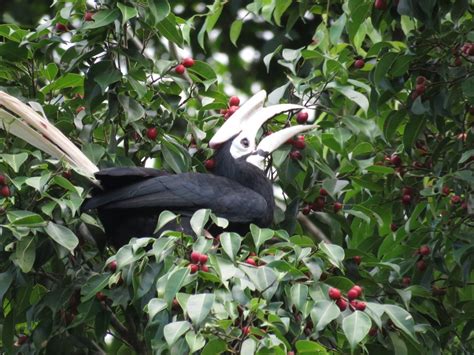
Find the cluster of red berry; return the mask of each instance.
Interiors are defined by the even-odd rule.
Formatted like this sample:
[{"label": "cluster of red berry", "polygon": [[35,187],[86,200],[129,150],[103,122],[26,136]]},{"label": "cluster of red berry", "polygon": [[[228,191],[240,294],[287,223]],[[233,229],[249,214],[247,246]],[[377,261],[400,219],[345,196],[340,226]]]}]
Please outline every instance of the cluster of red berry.
[{"label": "cluster of red berry", "polygon": [[422,76],[418,76],[416,79],[416,82],[415,89],[411,94],[411,98],[414,100],[418,97],[423,95],[425,93],[426,89],[427,81],[426,77]]},{"label": "cluster of red berry", "polygon": [[231,96],[228,102],[228,108],[220,110],[220,114],[222,114],[223,115],[225,119],[227,119],[235,113],[238,109],[240,104],[240,100],[239,97],[235,96]]},{"label": "cluster of red berry", "polygon": [[194,59],[192,58],[184,58],[181,63],[176,66],[174,70],[175,70],[175,73],[181,75],[186,71],[186,68],[188,68],[192,67],[195,63]]},{"label": "cluster of red berry", "polygon": [[208,256],[204,254],[202,254],[196,251],[193,251],[190,256],[191,265],[190,263],[189,266],[190,269],[192,275],[193,274],[200,270],[204,272],[208,272],[209,270],[208,266],[204,264],[206,264],[208,260]]},{"label": "cluster of red berry", "polygon": [[416,264],[417,269],[422,272],[426,270],[427,266],[427,264],[425,260],[422,258],[429,255],[431,251],[430,247],[427,245],[422,245],[421,247],[417,249],[416,254],[420,255],[420,259],[419,260]]},{"label": "cluster of red berry", "polygon": [[336,304],[339,308],[342,311],[346,310],[348,306],[349,301],[349,309],[354,310],[364,311],[366,307],[366,302],[356,300],[362,295],[362,289],[359,285],[354,285],[347,293],[347,298],[344,298],[340,290],[336,288],[329,288],[328,294],[331,299],[336,301]]},{"label": "cluster of red berry", "polygon": [[[315,198],[315,200],[311,203],[306,204],[303,208],[302,211],[303,214],[307,215],[312,211],[323,211],[326,205],[326,199],[329,195],[329,194],[324,188],[320,188],[319,192],[319,196]],[[338,213],[343,208],[343,204],[337,201],[335,201],[333,205],[333,209],[334,213]]]}]

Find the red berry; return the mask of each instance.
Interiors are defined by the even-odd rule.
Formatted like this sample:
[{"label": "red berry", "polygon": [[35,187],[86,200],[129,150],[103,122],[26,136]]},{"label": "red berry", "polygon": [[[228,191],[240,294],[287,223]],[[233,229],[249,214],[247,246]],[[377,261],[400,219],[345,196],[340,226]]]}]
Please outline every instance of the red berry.
[{"label": "red berry", "polygon": [[228,109],[221,109],[220,112],[220,114],[225,116],[228,112]]},{"label": "red berry", "polygon": [[405,276],[404,278],[403,276],[402,283],[405,287],[408,287],[411,283],[411,278],[407,276]]},{"label": "red berry", "polygon": [[302,212],[304,215],[308,215],[311,211],[311,209],[310,204],[309,206],[308,204],[304,206],[302,210]]},{"label": "red berry", "polygon": [[461,197],[457,195],[455,195],[451,197],[451,203],[453,204],[457,204],[461,202]]},{"label": "red berry", "polygon": [[192,274],[196,273],[199,269],[199,266],[195,264],[190,264],[189,266],[191,274]]},{"label": "red berry", "polygon": [[415,91],[420,95],[421,95],[425,92],[426,88],[425,84],[423,83],[421,84],[417,84],[415,88]]},{"label": "red berry", "polygon": [[11,194],[9,187],[6,185],[5,185],[1,187],[0,191],[0,195],[6,198],[10,196]]},{"label": "red berry", "polygon": [[315,199],[315,201],[311,205],[311,209],[315,211],[319,211],[323,209],[325,205],[325,198],[323,197],[319,197]]},{"label": "red berry", "polygon": [[385,10],[387,8],[387,4],[386,4],[385,0],[375,0],[375,5],[374,5],[377,10]]},{"label": "red berry", "polygon": [[108,268],[111,272],[115,272],[117,268],[117,261],[114,260],[112,261],[108,264]]},{"label": "red berry", "polygon": [[462,65],[462,61],[461,57],[456,57],[454,61],[454,65],[456,66],[460,66]]},{"label": "red berry", "polygon": [[366,303],[364,302],[357,302],[355,306],[356,309],[360,311],[364,311],[366,308]]},{"label": "red berry", "polygon": [[84,106],[80,106],[76,109],[76,113],[80,113],[81,111],[85,110],[85,107]]},{"label": "red berry", "polygon": [[4,175],[0,175],[0,185],[2,185],[6,184],[6,180],[7,181],[5,176]]},{"label": "red berry", "polygon": [[402,190],[402,195],[408,195],[412,196],[414,193],[414,192],[413,188],[409,187],[404,187]]},{"label": "red berry", "polygon": [[230,107],[235,106],[239,107],[240,101],[239,97],[235,96],[231,96],[228,102],[228,103]]},{"label": "red berry", "polygon": [[405,205],[409,205],[411,203],[412,197],[409,195],[403,195],[402,199],[402,203]]},{"label": "red berry", "polygon": [[398,230],[398,226],[396,224],[392,223],[390,226],[392,232],[396,232]]},{"label": "red berry", "polygon": [[419,260],[416,264],[417,269],[422,272],[426,270],[427,266],[426,262],[423,260]]},{"label": "red berry", "polygon": [[180,64],[176,66],[174,70],[176,71],[174,72],[180,75],[184,74],[184,73],[186,69],[184,65]]},{"label": "red berry", "polygon": [[23,334],[24,335],[19,335],[17,341],[18,346],[20,346],[24,344],[28,341],[28,336]]},{"label": "red berry", "polygon": [[328,196],[328,192],[323,188],[322,187],[319,191],[320,196]]},{"label": "red berry", "polygon": [[418,76],[416,79],[416,84],[424,84],[426,82],[426,78],[423,76]]},{"label": "red berry", "polygon": [[356,69],[360,69],[364,67],[365,65],[365,61],[362,59],[358,59],[354,62],[354,66]]},{"label": "red berry", "polygon": [[55,28],[58,32],[66,32],[68,31],[68,27],[65,25],[61,23],[56,23]]},{"label": "red berry", "polygon": [[287,355],[295,355],[295,352],[293,351],[289,351],[288,350]]},{"label": "red berry", "polygon": [[[182,65],[187,68],[192,67],[195,63],[194,59],[192,58],[186,58],[182,60]],[[181,74],[183,73],[178,73]]]},{"label": "red berry", "polygon": [[350,301],[350,306],[354,309],[358,308],[357,307],[358,302],[357,300],[354,300]]},{"label": "red berry", "polygon": [[150,128],[149,127],[146,133],[146,134],[149,139],[154,140],[157,138],[158,132],[157,128],[153,127]]},{"label": "red berry", "polygon": [[246,326],[242,328],[242,333],[245,335],[251,334],[250,333],[251,330],[249,326]]},{"label": "red berry", "polygon": [[329,297],[334,300],[337,300],[341,298],[341,291],[339,289],[335,288],[330,288],[328,292]]},{"label": "red berry", "polygon": [[216,164],[214,159],[209,159],[204,162],[204,165],[207,170],[213,170],[215,168],[215,164]]},{"label": "red berry", "polygon": [[293,140],[292,144],[295,148],[300,149],[304,149],[306,146],[306,144],[304,140],[302,140],[296,139],[298,140]]},{"label": "red berry", "polygon": [[337,213],[343,208],[343,204],[339,202],[335,202],[333,208],[334,212]]},{"label": "red berry", "polygon": [[208,260],[208,256],[204,254],[200,254],[199,258],[199,262],[202,264],[206,264],[206,263]]},{"label": "red berry", "polygon": [[308,113],[304,111],[301,111],[297,114],[296,119],[299,124],[303,124],[307,122],[308,118]]},{"label": "red berry", "polygon": [[463,201],[461,205],[461,208],[466,210],[467,208],[468,210],[468,203],[465,201]]},{"label": "red berry", "polygon": [[86,12],[84,15],[84,21],[93,21],[93,13],[89,12]]},{"label": "red berry", "polygon": [[200,262],[201,254],[199,252],[195,251],[193,251],[190,256],[190,261],[191,261],[196,264]]},{"label": "red berry", "polygon": [[293,151],[291,151],[289,155],[292,160],[302,160],[303,157],[302,156],[301,152],[297,150]]},{"label": "red berry", "polygon": [[252,258],[247,258],[245,262],[250,265],[254,266],[258,266],[257,265],[256,261]]},{"label": "red berry", "polygon": [[355,290],[356,291],[358,295],[357,297],[360,297],[362,293],[363,289],[358,285],[354,285],[351,289],[351,290]]},{"label": "red berry", "polygon": [[358,290],[357,290],[353,288],[349,290],[347,294],[347,298],[350,300],[352,300],[356,299],[359,295],[359,294]]},{"label": "red berry", "polygon": [[355,264],[360,265],[362,257],[361,259],[361,256],[354,256],[353,259],[355,263]]},{"label": "red berry", "polygon": [[397,155],[392,155],[390,158],[390,162],[395,166],[399,166],[403,163],[402,162],[401,158]]},{"label": "red berry", "polygon": [[372,327],[369,331],[369,335],[372,336],[376,336],[378,331],[378,329],[374,327]]},{"label": "red berry", "polygon": [[431,251],[430,247],[428,245],[425,245],[421,246],[418,250],[418,254],[425,256],[429,255]]},{"label": "red berry", "polygon": [[96,295],[96,299],[100,301],[104,301],[108,298],[107,297],[104,293],[100,292],[97,292]]},{"label": "red berry", "polygon": [[343,299],[341,298],[336,301],[336,305],[339,307],[340,311],[343,311],[347,309],[347,302]]},{"label": "red berry", "polygon": [[451,190],[448,186],[444,186],[442,189],[442,190],[443,195],[447,195],[446,196],[450,194]]},{"label": "red berry", "polygon": [[234,106],[230,106],[227,113],[228,117],[229,117],[239,109],[239,106],[233,105]]},{"label": "red berry", "polygon": [[206,265],[201,265],[200,268],[201,271],[205,272],[209,272],[209,267]]}]

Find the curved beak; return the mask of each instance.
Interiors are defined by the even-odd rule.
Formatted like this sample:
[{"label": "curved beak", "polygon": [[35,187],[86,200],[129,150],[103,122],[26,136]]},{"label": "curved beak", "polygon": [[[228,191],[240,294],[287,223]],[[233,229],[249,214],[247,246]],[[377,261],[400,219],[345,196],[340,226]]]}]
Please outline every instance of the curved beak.
[{"label": "curved beak", "polygon": [[264,169],[264,159],[294,136],[299,134],[313,129],[317,127],[317,125],[298,125],[296,126],[288,127],[263,138],[256,148],[254,153],[247,158],[247,162],[248,162],[260,168],[260,169]]},{"label": "curved beak", "polygon": [[304,106],[293,104],[282,104],[263,107],[267,95],[265,91],[262,90],[245,102],[219,129],[209,142],[209,147],[214,148],[239,134],[239,133],[244,132],[249,141],[255,142],[256,137],[259,130],[266,121],[277,115],[288,111],[304,109]]}]

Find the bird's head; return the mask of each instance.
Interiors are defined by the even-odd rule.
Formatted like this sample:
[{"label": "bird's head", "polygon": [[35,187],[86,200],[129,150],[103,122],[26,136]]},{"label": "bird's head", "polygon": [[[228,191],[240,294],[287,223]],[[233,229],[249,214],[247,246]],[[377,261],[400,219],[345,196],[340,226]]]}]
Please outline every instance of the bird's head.
[{"label": "bird's head", "polygon": [[229,154],[235,159],[244,159],[249,163],[258,167],[264,170],[264,159],[295,135],[312,129],[316,127],[315,125],[299,125],[286,128],[272,134],[262,139],[258,145],[256,144],[257,135],[263,124],[276,115],[294,110],[300,110],[306,107],[294,104],[281,104],[263,107],[267,95],[265,91],[260,91],[248,100],[222,125],[209,142],[210,148],[215,148],[225,143],[230,143]]}]

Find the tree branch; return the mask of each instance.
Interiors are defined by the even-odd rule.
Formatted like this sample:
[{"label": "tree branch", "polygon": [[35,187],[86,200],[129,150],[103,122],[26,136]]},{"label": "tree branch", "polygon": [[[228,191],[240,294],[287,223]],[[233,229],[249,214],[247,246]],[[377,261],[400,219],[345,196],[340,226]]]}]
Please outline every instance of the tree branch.
[{"label": "tree branch", "polygon": [[325,235],[323,231],[319,228],[306,216],[300,212],[297,217],[298,220],[307,231],[308,232],[313,236],[322,241],[329,244],[333,244],[332,243],[329,238]]}]

